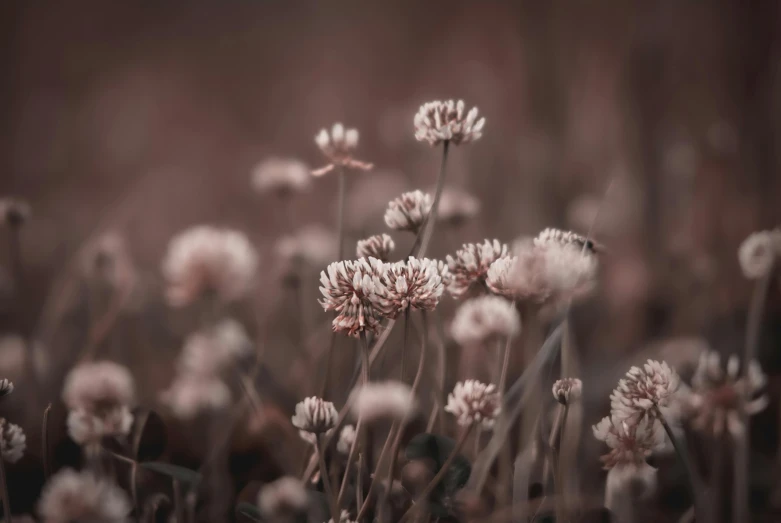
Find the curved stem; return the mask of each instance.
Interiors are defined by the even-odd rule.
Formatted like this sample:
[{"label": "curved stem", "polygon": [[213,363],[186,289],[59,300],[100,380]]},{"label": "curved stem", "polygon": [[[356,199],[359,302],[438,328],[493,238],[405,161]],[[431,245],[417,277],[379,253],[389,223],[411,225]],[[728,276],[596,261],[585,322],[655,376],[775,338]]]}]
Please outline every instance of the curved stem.
[{"label": "curved stem", "polygon": [[422,228],[422,234],[420,237],[420,245],[417,251],[416,257],[420,258],[424,257],[433,234],[437,216],[438,208],[444,186],[446,171],[446,164],[449,146],[449,140],[443,141],[443,149],[442,160],[437,182],[435,195],[430,212],[429,212]]},{"label": "curved stem", "polygon": [[700,501],[701,495],[699,487],[699,478],[689,458],[688,453],[681,443],[675,435],[661,412],[657,406],[654,413],[660,421],[672,444],[688,476],[694,500],[694,505],[695,515],[699,513],[699,517],[703,517]]},{"label": "curved stem", "polygon": [[[344,474],[337,499],[337,509],[341,508],[347,485],[356,457],[356,452],[363,428],[362,423],[362,419],[359,419],[356,428],[355,436],[349,452]],[[327,448],[327,444],[323,446]]]},{"label": "curved stem", "polygon": [[318,458],[320,473],[320,477],[323,482],[325,492],[331,512],[332,517],[334,522],[339,521],[340,512],[338,504],[334,498],[333,490],[332,489],[328,472],[325,461],[324,452],[324,448],[322,444],[323,435],[317,435],[315,441],[315,445]]}]

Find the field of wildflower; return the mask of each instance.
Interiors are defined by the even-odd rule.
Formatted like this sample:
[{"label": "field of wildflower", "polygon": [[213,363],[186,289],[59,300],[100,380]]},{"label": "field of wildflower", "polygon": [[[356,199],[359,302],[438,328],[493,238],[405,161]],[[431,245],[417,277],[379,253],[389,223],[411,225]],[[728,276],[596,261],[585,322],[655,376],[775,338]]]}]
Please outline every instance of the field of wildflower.
[{"label": "field of wildflower", "polygon": [[3,522],[519,523],[781,522],[781,177],[775,151],[781,131],[778,61],[781,54],[781,9],[726,0],[697,6],[657,3],[473,2],[376,4],[300,2],[114,6],[83,0],[88,18],[54,2],[0,7],[11,24],[9,54],[19,73],[7,86],[11,103],[0,188],[0,503]]}]

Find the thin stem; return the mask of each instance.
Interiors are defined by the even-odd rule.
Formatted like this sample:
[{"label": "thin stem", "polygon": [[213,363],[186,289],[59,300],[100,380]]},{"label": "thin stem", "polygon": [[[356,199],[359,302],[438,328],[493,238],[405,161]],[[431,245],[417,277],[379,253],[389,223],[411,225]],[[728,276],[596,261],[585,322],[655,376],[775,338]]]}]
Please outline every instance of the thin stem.
[{"label": "thin stem", "polygon": [[426,500],[431,493],[439,484],[445,476],[467,439],[474,425],[473,423],[464,430],[454,446],[453,450],[444,463],[438,472],[413,503],[413,504],[401,518],[399,523],[403,523],[411,517],[415,509],[420,507],[421,502]]},{"label": "thin stem", "polygon": [[181,487],[180,483],[177,479],[173,478],[172,481],[173,485],[174,505],[175,518],[177,523],[185,523],[184,508],[181,491]]},{"label": "thin stem", "polygon": [[474,450],[473,448],[475,460],[479,454],[480,450],[480,440],[481,432],[478,427],[478,429],[474,435]]},{"label": "thin stem", "polygon": [[[353,466],[355,462],[357,448],[363,429],[362,419],[359,419],[356,428],[355,436],[349,452],[344,474],[337,499],[337,508],[341,509],[349,478],[351,474]],[[327,444],[323,446],[327,448]]]},{"label": "thin stem", "polygon": [[503,361],[500,374],[498,390],[501,397],[503,397],[505,392],[507,375],[509,366],[510,358],[511,353],[510,352],[511,338],[512,337],[508,336],[504,345],[503,354]]},{"label": "thin stem", "polygon": [[420,241],[420,245],[416,255],[419,259],[424,257],[432,237],[437,217],[439,203],[440,201],[446,175],[446,164],[449,147],[449,140],[443,141],[443,151],[441,165],[437,181],[435,196],[431,209],[427,216],[422,229],[422,235]]},{"label": "thin stem", "polygon": [[[395,432],[401,432],[398,428],[398,422],[394,422],[392,425],[384,444],[377,462],[374,475],[365,499],[358,513],[356,521],[360,521],[365,515],[376,486],[380,480],[380,474],[379,476],[380,467],[385,458],[385,455],[392,446]],[[392,472],[390,476],[392,480]]]},{"label": "thin stem", "polygon": [[7,478],[5,468],[4,459],[0,455],[0,485],[2,494],[3,510],[4,518],[11,522],[11,518],[12,520],[11,511],[10,498],[8,490]]},{"label": "thin stem", "polygon": [[404,312],[404,331],[403,340],[400,363],[400,381],[404,383],[404,375],[405,363],[409,331],[410,315],[410,309],[411,308],[407,307]]},{"label": "thin stem", "polygon": [[326,464],[324,455],[323,436],[317,435],[315,442],[316,451],[318,455],[320,473],[320,477],[323,482],[325,492],[328,502],[333,520],[335,522],[340,520],[340,513],[338,503],[334,497]]},{"label": "thin stem", "polygon": [[693,495],[694,501],[695,514],[699,513],[702,518],[699,502],[700,494],[697,487],[699,479],[686,451],[675,435],[658,407],[655,410],[655,414],[659,420],[672,443],[677,455],[685,470],[689,480]]},{"label": "thin stem", "polygon": [[337,219],[337,245],[339,257],[340,260],[344,258],[344,225],[346,182],[346,180],[344,168],[341,165],[337,167],[338,172]]},{"label": "thin stem", "polygon": [[440,430],[444,430],[444,407],[446,398],[445,389],[445,385],[447,369],[447,354],[444,341],[445,337],[441,314],[437,308],[434,312],[435,324],[435,328],[437,336],[437,349],[439,358],[438,375],[438,404],[435,404],[439,418],[440,424]]},{"label": "thin stem", "polygon": [[42,439],[41,443],[42,451],[42,457],[44,473],[44,477],[47,481],[51,475],[51,462],[49,440],[49,432],[48,430],[50,413],[53,405],[50,402],[45,409],[43,414],[42,427]]},{"label": "thin stem", "polygon": [[369,351],[368,340],[367,340],[365,331],[361,331],[360,336],[361,343],[360,349],[362,361],[362,383],[365,385],[369,383],[370,370]]},{"label": "thin stem", "polygon": [[358,457],[357,467],[356,486],[355,492],[356,496],[356,506],[360,508],[363,504],[363,468],[365,460],[362,452]]}]

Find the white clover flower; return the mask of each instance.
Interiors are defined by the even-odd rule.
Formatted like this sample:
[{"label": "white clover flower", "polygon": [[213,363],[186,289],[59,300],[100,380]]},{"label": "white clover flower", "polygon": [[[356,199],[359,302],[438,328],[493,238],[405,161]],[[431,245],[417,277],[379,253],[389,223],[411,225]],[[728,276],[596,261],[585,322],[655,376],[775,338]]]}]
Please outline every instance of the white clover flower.
[{"label": "white clover flower", "polygon": [[38,506],[38,513],[44,523],[69,523],[75,521],[105,522],[118,523],[129,521],[128,517],[132,508],[132,504],[123,490],[106,480],[100,479],[85,471],[79,472],[66,468],[51,477],[44,487]]},{"label": "white clover flower", "polygon": [[184,374],[177,377],[173,382],[170,387],[161,393],[160,399],[163,404],[170,408],[175,417],[185,420],[193,419],[199,413],[205,411],[216,411],[228,406],[231,400],[231,392],[227,385],[220,379],[214,376],[202,377]]},{"label": "white clover flower", "polygon": [[460,226],[473,219],[479,214],[481,207],[480,201],[468,192],[458,189],[445,187],[441,195],[437,213],[437,220],[447,226],[456,227]]},{"label": "white clover flower", "polygon": [[25,223],[31,216],[31,207],[26,201],[11,197],[0,198],[0,226],[13,227],[19,227]]},{"label": "white clover flower", "polygon": [[168,286],[166,296],[170,305],[180,307],[188,305],[205,294],[213,294],[224,302],[230,302],[240,298],[249,290],[258,266],[258,255],[247,238],[243,233],[228,229],[221,229],[210,226],[197,226],[180,233],[170,241],[167,253],[163,261],[162,270]]},{"label": "white clover flower", "polygon": [[302,263],[315,267],[320,267],[329,263],[338,258],[337,237],[332,231],[320,225],[307,225],[293,234],[284,237],[277,241],[274,248],[276,254],[284,261],[289,264]]},{"label": "white clover flower", "polygon": [[479,424],[485,429],[492,428],[501,408],[499,395],[496,388],[493,384],[485,384],[476,380],[470,379],[456,384],[453,390],[449,395],[445,411],[455,415],[458,425],[469,426],[474,423]]},{"label": "white clover flower", "polygon": [[361,386],[354,392],[355,396],[352,405],[353,416],[366,422],[370,422],[380,419],[402,420],[410,418],[416,412],[417,402],[408,384],[396,381],[388,381],[384,382],[374,382]]},{"label": "white clover flower", "polygon": [[781,230],[775,230],[773,231],[767,231],[755,232],[743,241],[738,250],[738,258],[742,270],[745,277],[751,279],[759,279],[768,273],[771,269],[775,259],[781,256]]},{"label": "white clover flower", "polygon": [[533,241],[535,245],[543,247],[554,244],[573,246],[579,249],[585,249],[590,254],[596,253],[597,249],[596,244],[591,240],[586,237],[571,231],[566,231],[554,228],[546,228],[537,235]]},{"label": "white clover flower", "polygon": [[356,253],[358,258],[367,258],[372,257],[387,263],[391,255],[395,248],[395,244],[392,238],[385,234],[371,236],[357,242]]},{"label": "white clover flower", "polygon": [[433,310],[437,305],[444,291],[444,287],[436,260],[420,259],[410,256],[406,262],[397,262],[389,265],[382,278],[384,291],[378,302],[384,314],[390,318],[395,318],[402,312],[408,309],[425,310]]},{"label": "white clover flower", "polygon": [[359,132],[355,129],[345,129],[341,123],[335,123],[330,132],[326,129],[322,129],[315,138],[316,143],[322,152],[331,163],[319,169],[312,171],[313,176],[321,176],[330,172],[339,166],[361,171],[367,171],[373,168],[372,164],[356,160],[353,156],[354,152],[357,147],[359,138]]},{"label": "white clover flower", "polygon": [[319,302],[325,311],[334,311],[338,313],[332,323],[334,331],[357,337],[363,332],[379,332],[383,316],[381,299],[386,294],[382,281],[388,269],[388,265],[374,258],[362,258],[355,261],[346,261],[334,262],[321,272],[320,281],[320,291],[324,298]]},{"label": "white clover flower", "polygon": [[11,394],[14,390],[14,385],[10,380],[6,379],[0,379],[0,397],[2,397]]},{"label": "white clover flower", "polygon": [[257,503],[260,512],[264,518],[275,521],[306,512],[309,506],[309,497],[306,488],[300,480],[291,476],[285,476],[263,486],[260,490]]},{"label": "white clover flower", "polygon": [[252,351],[253,345],[243,326],[238,322],[232,319],[223,319],[211,328],[191,335],[187,338],[177,363],[179,373],[201,378],[206,378],[219,375],[223,371],[236,365]]},{"label": "white clover flower", "polygon": [[10,463],[15,463],[22,458],[26,447],[26,437],[21,427],[17,425],[10,423],[4,418],[0,418],[0,452],[2,459]]},{"label": "white clover flower", "polygon": [[73,409],[68,414],[66,423],[69,437],[79,445],[100,442],[105,436],[127,436],[130,432],[134,418],[129,408],[125,406],[116,407],[98,415],[84,409]]},{"label": "white clover flower", "polygon": [[434,146],[446,141],[458,145],[471,142],[480,138],[485,124],[485,118],[478,118],[478,111],[475,106],[465,115],[465,105],[463,101],[446,100],[426,103],[421,106],[414,118],[415,136],[418,141],[425,141]]},{"label": "white clover flower", "polygon": [[552,388],[552,392],[555,399],[560,403],[564,405],[570,404],[579,400],[582,393],[582,380],[575,378],[562,378],[555,382]]},{"label": "white clover flower", "polygon": [[390,202],[384,216],[384,220],[387,226],[391,229],[399,231],[406,231],[417,233],[425,222],[428,215],[431,209],[433,201],[430,195],[419,190],[404,193],[399,197]]},{"label": "white clover flower", "polygon": [[452,323],[451,334],[454,340],[462,346],[469,346],[481,344],[491,339],[514,337],[521,331],[521,321],[520,316],[513,303],[501,297],[488,295],[470,299],[463,303],[456,312]]},{"label": "white clover flower", "polygon": [[508,246],[496,240],[486,240],[481,244],[464,244],[461,249],[456,252],[455,257],[448,255],[446,259],[452,277],[448,290],[454,298],[459,298],[465,295],[472,286],[485,282],[489,269],[494,262],[501,258],[508,256]]},{"label": "white clover flower", "polygon": [[505,256],[494,261],[490,266],[486,274],[486,284],[490,291],[495,294],[506,298],[512,301],[516,300],[518,296],[518,292],[515,285],[516,264],[519,259],[515,256]]},{"label": "white clover flower", "polygon": [[337,451],[342,454],[347,455],[352,447],[354,443],[356,436],[356,430],[354,425],[345,425],[341,430],[337,444]]},{"label": "white clover flower", "polygon": [[597,439],[606,443],[611,450],[601,458],[605,469],[610,469],[617,466],[637,466],[645,463],[646,458],[655,450],[662,450],[665,445],[665,433],[661,422],[653,416],[644,416],[634,423],[619,419],[614,415],[610,417],[605,417],[597,424],[592,427],[594,435]]},{"label": "white clover flower", "polygon": [[334,428],[338,417],[338,413],[332,402],[325,401],[319,398],[313,396],[307,398],[296,405],[295,414],[291,419],[293,425],[302,431],[314,434],[321,434]]},{"label": "white clover flower", "polygon": [[612,416],[620,422],[629,421],[630,424],[649,413],[653,417],[655,408],[668,406],[674,401],[674,395],[680,384],[680,379],[676,372],[665,362],[660,362],[649,359],[643,367],[632,367],[627,373],[625,378],[620,380],[610,397]]},{"label": "white clover flower", "polygon": [[740,437],[746,432],[742,417],[743,413],[751,416],[765,409],[769,402],[767,394],[763,391],[768,381],[756,359],[749,364],[747,380],[740,374],[740,363],[736,355],[730,356],[726,366],[726,373],[722,367],[720,355],[714,351],[705,351],[700,355],[700,359],[692,379],[692,388],[682,395],[683,411],[692,417],[692,425],[695,429],[713,434],[718,437],[726,430],[734,437]]},{"label": "white clover flower", "polygon": [[255,166],[251,174],[251,186],[259,193],[275,192],[281,196],[286,196],[307,190],[311,184],[311,175],[309,167],[304,163],[298,160],[272,157],[265,160]]}]

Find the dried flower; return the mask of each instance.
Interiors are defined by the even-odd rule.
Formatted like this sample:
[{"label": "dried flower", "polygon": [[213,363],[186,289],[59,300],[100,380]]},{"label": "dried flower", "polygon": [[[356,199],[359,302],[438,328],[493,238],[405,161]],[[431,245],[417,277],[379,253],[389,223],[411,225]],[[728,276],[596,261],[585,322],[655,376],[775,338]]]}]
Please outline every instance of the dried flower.
[{"label": "dried flower", "polygon": [[445,188],[441,195],[437,213],[437,220],[442,223],[452,227],[457,227],[474,218],[479,214],[481,206],[477,198],[465,191],[453,188]]},{"label": "dried flower", "polygon": [[514,337],[520,332],[521,326],[520,316],[513,303],[496,296],[487,295],[471,299],[463,303],[455,313],[451,329],[452,336],[455,341],[464,346],[476,345],[497,337],[501,338]]},{"label": "dried flower", "polygon": [[491,384],[487,385],[479,381],[470,379],[456,384],[453,390],[449,395],[445,411],[455,415],[458,425],[469,426],[475,423],[480,423],[484,429],[491,429],[500,411],[500,398],[495,386]]},{"label": "dried flower", "polygon": [[372,164],[356,160],[352,155],[357,147],[359,138],[359,132],[355,129],[345,129],[341,123],[334,124],[330,133],[326,129],[322,129],[315,138],[315,142],[326,157],[330,162],[329,164],[312,172],[313,176],[322,176],[340,166],[362,171],[367,171],[373,168]]},{"label": "dried flower", "polygon": [[490,266],[497,260],[508,255],[508,247],[497,240],[486,240],[481,244],[464,244],[461,249],[456,252],[455,257],[448,255],[446,258],[449,270],[452,275],[452,280],[447,290],[456,298],[463,297],[473,285],[485,282]]},{"label": "dried flower", "polygon": [[772,268],[775,258],[781,255],[781,230],[775,230],[773,231],[767,231],[755,232],[743,241],[738,250],[738,257],[742,271],[747,278],[754,279],[759,279],[768,273]]},{"label": "dried flower", "polygon": [[188,305],[204,294],[213,294],[225,302],[236,300],[248,291],[255,275],[258,263],[258,255],[244,234],[230,229],[220,229],[209,226],[198,226],[189,229],[174,237],[169,244],[162,270],[168,284],[166,295],[171,306],[179,307]]},{"label": "dried flower", "polygon": [[10,423],[5,418],[0,418],[0,451],[3,459],[10,463],[15,463],[21,459],[26,448],[26,437],[20,426]]},{"label": "dried flower", "polygon": [[625,379],[621,379],[610,396],[612,417],[621,422],[637,420],[650,412],[653,417],[655,408],[669,406],[680,383],[680,379],[676,372],[665,362],[660,362],[649,359],[643,367],[632,367],[627,373]]},{"label": "dried flower", "polygon": [[311,176],[309,167],[299,160],[278,158],[273,157],[263,161],[253,168],[251,175],[251,183],[253,188],[260,193],[274,192],[282,196],[287,196],[298,192],[302,192],[309,188],[311,181]]},{"label": "dried flower", "polygon": [[11,394],[14,390],[14,385],[10,380],[6,379],[0,379],[0,397],[2,397]]},{"label": "dried flower", "polygon": [[275,253],[287,264],[305,264],[315,267],[320,267],[329,263],[338,257],[337,238],[332,231],[320,225],[307,225],[293,234],[281,238],[275,245]]},{"label": "dried flower", "polygon": [[188,337],[178,361],[179,372],[195,377],[204,378],[218,375],[224,370],[237,364],[252,351],[252,344],[243,326],[237,321],[230,319],[224,319],[206,331],[198,332]]},{"label": "dried flower", "polygon": [[314,434],[322,434],[334,427],[339,414],[332,403],[313,396],[307,398],[296,405],[295,411],[295,415],[291,418],[293,425],[302,431]]},{"label": "dried flower", "polygon": [[160,396],[161,402],[169,407],[177,418],[188,420],[193,418],[201,411],[218,410],[227,406],[231,400],[231,392],[225,383],[217,377],[201,377],[186,374],[177,377],[168,389],[162,392]]},{"label": "dried flower", "polygon": [[15,227],[19,227],[25,223],[29,218],[31,214],[31,206],[25,201],[10,197],[0,198],[0,226]]},{"label": "dried flower", "polygon": [[444,287],[438,266],[436,261],[428,259],[418,259],[410,256],[406,262],[398,262],[389,265],[381,280],[385,290],[378,301],[385,315],[393,319],[408,308],[419,310],[433,310],[438,303],[444,291]]},{"label": "dried flower", "polygon": [[51,478],[44,487],[38,506],[38,512],[44,523],[69,523],[75,521],[107,522],[116,523],[125,522],[132,508],[130,501],[124,491],[108,481],[96,477],[89,472],[78,472],[67,468],[60,471]]},{"label": "dried flower", "polygon": [[396,381],[387,381],[385,382],[373,382],[362,386],[354,392],[355,396],[352,405],[352,412],[355,418],[370,422],[380,419],[402,420],[410,418],[414,413],[417,407],[417,403],[408,384]]},{"label": "dried flower", "polygon": [[592,427],[594,435],[598,440],[603,441],[612,449],[601,458],[605,469],[610,469],[617,466],[638,466],[644,463],[646,458],[655,450],[661,450],[665,444],[665,434],[661,423],[657,418],[650,416],[644,416],[634,423],[619,419],[614,415],[610,417],[605,417],[596,425]]},{"label": "dried flower", "polygon": [[430,195],[419,190],[403,193],[401,196],[389,202],[384,218],[386,225],[393,230],[404,231],[409,231],[417,234],[424,223],[431,209],[433,201]]},{"label": "dried flower", "polygon": [[768,404],[767,394],[763,392],[767,379],[757,361],[752,361],[749,365],[747,379],[740,375],[740,364],[736,355],[730,356],[726,366],[726,371],[722,368],[720,355],[714,351],[706,351],[701,354],[699,362],[692,379],[692,390],[682,395],[683,410],[693,416],[692,425],[695,429],[709,432],[719,437],[726,429],[734,437],[743,436],[745,429],[742,419],[742,414],[753,415],[763,410]]},{"label": "dried flower", "polygon": [[432,147],[446,141],[459,145],[477,140],[482,136],[482,130],[485,124],[485,118],[478,118],[478,111],[475,106],[464,116],[465,106],[463,101],[447,100],[449,101],[436,101],[422,104],[414,118],[415,136],[418,141],[427,141]]},{"label": "dried flower", "polygon": [[347,455],[352,447],[354,443],[356,436],[356,431],[354,425],[347,425],[342,428],[337,444],[337,450],[339,453]]},{"label": "dried flower", "polygon": [[575,378],[562,378],[555,382],[552,388],[553,395],[556,400],[563,405],[570,404],[580,399],[582,391],[582,380]]},{"label": "dried flower", "polygon": [[382,261],[387,262],[395,248],[395,244],[392,238],[385,234],[371,236],[357,242],[356,254],[358,258],[367,258],[372,257]]},{"label": "dried flower", "polygon": [[306,489],[300,480],[291,476],[285,476],[263,486],[259,492],[257,504],[261,514],[265,519],[277,521],[306,512],[309,505],[309,497]]},{"label": "dried flower", "polygon": [[334,331],[357,337],[363,332],[378,333],[383,316],[377,302],[384,295],[385,290],[381,281],[388,269],[386,264],[374,258],[362,258],[355,261],[341,261],[330,264],[325,271],[321,272],[320,280],[321,284],[320,290],[325,299],[319,301],[325,311],[335,311],[339,313],[332,323]]}]

